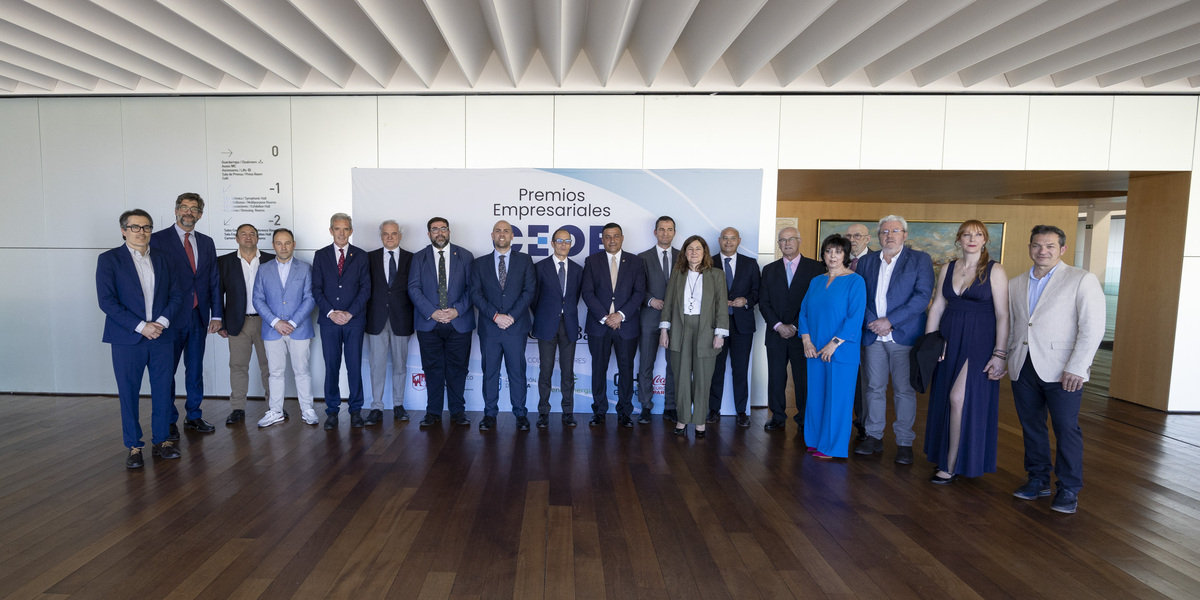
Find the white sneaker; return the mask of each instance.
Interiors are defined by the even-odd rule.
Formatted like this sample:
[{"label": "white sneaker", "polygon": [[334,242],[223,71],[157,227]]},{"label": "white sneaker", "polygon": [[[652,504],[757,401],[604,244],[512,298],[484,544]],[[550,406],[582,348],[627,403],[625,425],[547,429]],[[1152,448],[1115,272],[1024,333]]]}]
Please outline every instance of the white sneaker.
[{"label": "white sneaker", "polygon": [[314,425],[318,424],[318,419],[314,409],[311,409],[302,411],[302,417],[305,423],[309,425]]},{"label": "white sneaker", "polygon": [[258,422],[257,424],[259,428],[263,428],[285,421],[282,412],[268,411]]}]

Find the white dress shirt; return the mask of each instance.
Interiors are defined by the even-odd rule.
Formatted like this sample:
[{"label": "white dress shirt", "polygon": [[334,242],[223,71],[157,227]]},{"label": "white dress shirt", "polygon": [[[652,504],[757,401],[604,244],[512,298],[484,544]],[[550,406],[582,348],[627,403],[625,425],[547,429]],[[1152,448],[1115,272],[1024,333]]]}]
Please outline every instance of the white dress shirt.
[{"label": "white dress shirt", "polygon": [[[152,317],[155,282],[155,275],[152,262],[149,257],[150,247],[144,254],[126,244],[133,261],[143,293],[145,304],[145,316],[135,329],[138,334],[142,332],[148,320]],[[165,316],[161,316],[155,321],[162,324],[164,328],[169,327],[169,321]]]},{"label": "white dress shirt", "polygon": [[258,313],[253,305],[253,299],[252,294],[255,278],[260,265],[260,258],[257,250],[252,260],[247,261],[239,255],[239,261],[246,287],[247,292],[246,315],[252,315]]},{"label": "white dress shirt", "polygon": [[[887,293],[890,283],[890,279],[904,249],[902,248],[889,262],[885,260],[883,254],[880,255],[881,263],[877,281],[877,288],[875,298],[877,318],[883,318],[887,316]],[[890,331],[887,335],[878,337],[880,340],[886,342],[893,342],[893,337]]]}]

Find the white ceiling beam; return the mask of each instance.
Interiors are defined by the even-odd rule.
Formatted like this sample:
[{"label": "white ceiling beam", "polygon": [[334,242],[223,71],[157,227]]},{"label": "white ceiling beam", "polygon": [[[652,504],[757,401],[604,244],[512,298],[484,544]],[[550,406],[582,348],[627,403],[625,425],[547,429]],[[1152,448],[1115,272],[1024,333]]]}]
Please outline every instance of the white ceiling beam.
[{"label": "white ceiling beam", "polygon": [[1046,0],[1006,0],[1002,2],[975,2],[863,68],[872,85],[878,86],[958,46],[967,42],[991,29],[1016,17],[1046,2]]},{"label": "white ceiling beam", "polygon": [[771,2],[764,6],[724,53],[723,59],[736,85],[741,86],[798,37],[833,5],[836,0],[818,0],[803,3]]},{"label": "white ceiling beam", "polygon": [[1193,76],[1200,76],[1200,60],[1181,65],[1144,76],[1142,78],[1143,85],[1149,88],[1166,83],[1188,78],[1192,86],[1196,88],[1196,82],[1192,82]]},{"label": "white ceiling beam", "polygon": [[0,60],[8,63],[87,90],[94,90],[98,82],[99,78],[25,50],[0,41]]},{"label": "white ceiling beam", "polygon": [[585,28],[584,51],[601,85],[605,86],[626,49],[643,0],[621,0],[595,1],[589,2]]},{"label": "white ceiling beam", "polygon": [[16,88],[19,83],[17,80],[6,77],[0,76],[0,90],[12,92],[16,90]]},{"label": "white ceiling beam", "polygon": [[514,87],[518,85],[531,61],[536,47],[535,29],[532,0],[479,0],[480,8],[499,59]]},{"label": "white ceiling beam", "polygon": [[967,87],[1030,63],[1049,55],[1086,41],[1182,3],[1185,0],[1138,0],[1134,2],[1124,1],[1111,4],[1038,36],[958,72],[962,82]]},{"label": "white ceiling beam", "polygon": [[628,48],[635,64],[647,86],[654,82],[698,4],[700,0],[653,0],[643,5],[631,35]]},{"label": "white ceiling beam", "polygon": [[696,8],[675,46],[675,53],[691,85],[696,86],[705,75],[729,48],[764,6],[768,0],[740,0],[732,3],[722,0],[702,0]]},{"label": "white ceiling beam", "polygon": [[[1055,85],[1059,87],[1106,73],[1194,45],[1200,38],[1200,23],[1108,54],[1103,54],[1095,58],[1053,74],[1052,79]],[[1109,48],[1122,48],[1115,43]],[[1094,47],[1098,51],[1102,51],[1102,47]]]},{"label": "white ceiling beam", "polygon": [[923,64],[912,69],[912,74],[918,86],[924,86],[939,80],[955,72],[978,63],[1031,39],[1110,4],[1117,0],[1049,0],[1049,1],[973,38],[951,50],[933,58]]},{"label": "white ceiling beam", "polygon": [[141,79],[138,75],[56,41],[4,20],[0,20],[0,38],[7,43],[55,62],[105,80],[129,90],[135,89]]},{"label": "white ceiling beam", "polygon": [[223,0],[226,4],[309,65],[340,88],[344,88],[354,70],[355,63],[296,8],[285,0]]},{"label": "white ceiling beam", "polygon": [[450,54],[458,65],[470,86],[474,87],[483,71],[492,52],[493,48],[478,0],[424,0],[425,5],[448,47]]},{"label": "white ceiling beam", "polygon": [[[1055,85],[1059,87],[1149,58],[1155,54],[1139,55],[1149,43],[1160,42],[1169,45],[1168,38],[1178,38],[1179,30],[1200,22],[1200,2],[1190,2],[1161,12],[1037,60],[1008,72],[1005,76],[1010,86],[1016,86],[1052,74]],[[1156,53],[1173,51],[1188,45],[1197,38],[1193,37]]]},{"label": "white ceiling beam", "polygon": [[220,0],[156,0],[201,30],[205,31],[243,55],[278,76],[289,84],[298,88],[302,85],[311,70],[310,66]]},{"label": "white ceiling beam", "polygon": [[558,86],[562,85],[582,49],[587,15],[587,0],[535,0],[534,10],[539,50]]},{"label": "white ceiling beam", "polygon": [[1200,43],[1185,48],[1099,75],[1097,81],[1101,87],[1106,87],[1144,76],[1156,73],[1200,60]]},{"label": "white ceiling beam", "polygon": [[906,0],[838,0],[799,35],[770,60],[771,65],[781,85],[786,86],[805,73],[900,6]]},{"label": "white ceiling beam", "polygon": [[449,50],[425,4],[420,0],[357,0],[358,4],[369,19],[388,41],[408,66],[427,88],[431,86],[446,58]]},{"label": "white ceiling beam", "polygon": [[[78,52],[173,90],[181,82],[182,74],[132,51],[125,47],[32,5],[21,2],[17,3],[0,3],[0,18],[10,23],[48,39],[52,39]],[[122,86],[129,81],[113,81],[121,78],[111,73],[104,74],[86,68],[90,63],[76,62],[75,66]]]},{"label": "white ceiling beam", "polygon": [[52,91],[57,86],[58,80],[16,65],[0,60],[0,77],[8,78],[23,83],[48,91]]},{"label": "white ceiling beam", "polygon": [[1200,74],[1189,78],[1188,79],[1189,84],[1193,87],[1200,87]]},{"label": "white ceiling beam", "polygon": [[822,61],[817,66],[826,85],[831,86],[901,45],[909,41],[968,5],[973,0],[909,0]]},{"label": "white ceiling beam", "polygon": [[391,80],[400,64],[400,57],[384,37],[353,0],[288,0],[381,87],[386,87]]}]

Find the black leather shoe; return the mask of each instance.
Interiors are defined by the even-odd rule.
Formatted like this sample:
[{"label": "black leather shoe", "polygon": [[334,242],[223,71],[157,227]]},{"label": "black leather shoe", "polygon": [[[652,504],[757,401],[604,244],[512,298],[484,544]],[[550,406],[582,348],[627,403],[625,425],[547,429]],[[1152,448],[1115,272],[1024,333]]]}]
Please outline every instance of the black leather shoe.
[{"label": "black leather shoe", "polygon": [[[364,425],[370,426],[380,424],[382,420],[382,410],[376,409],[372,409],[363,420]],[[353,423],[353,415],[352,417],[352,425]]]},{"label": "black leather shoe", "polygon": [[227,418],[225,422],[226,425],[233,425],[240,422],[244,422],[245,416],[245,411],[240,409],[234,409]]},{"label": "black leather shoe", "polygon": [[[544,429],[548,428],[549,420],[549,416],[545,414],[539,414],[536,423],[536,427],[540,429]],[[566,418],[564,415],[564,422]]]},{"label": "black leather shoe", "polygon": [[664,410],[662,417],[664,421],[671,422],[673,423],[678,421],[677,411],[674,408],[669,410]]},{"label": "black leather shoe", "polygon": [[394,421],[409,421],[409,416],[406,410],[403,406],[398,406],[393,409],[393,417]]},{"label": "black leather shoe", "polygon": [[606,419],[603,414],[599,414],[593,416],[589,421],[589,426],[593,427],[604,426],[606,423]]},{"label": "black leather shoe", "polygon": [[282,413],[284,420],[287,420],[289,417],[290,416],[286,409],[282,409]]},{"label": "black leather shoe", "polygon": [[652,413],[650,408],[644,408],[640,413],[638,420],[638,423],[643,424],[650,424],[651,420]]},{"label": "black leather shoe", "polygon": [[215,427],[210,423],[201,418],[191,419],[185,421],[185,428],[195,430],[201,433],[210,433],[215,431]]},{"label": "black leather shoe", "polygon": [[484,416],[481,420],[478,426],[479,431],[489,431],[496,426],[496,421],[495,417],[489,416]]},{"label": "black leather shoe", "polygon": [[882,441],[881,439],[868,436],[868,438],[860,443],[855,448],[854,453],[857,455],[870,455],[882,451]]},{"label": "black leather shoe", "polygon": [[675,427],[672,432],[674,435],[681,436],[685,435],[687,430],[685,425],[684,427]]},{"label": "black leather shoe", "polygon": [[954,482],[958,479],[958,474],[951,475],[947,477],[943,477],[939,476],[936,470],[931,477],[930,482],[936,485],[948,485]]},{"label": "black leather shoe", "polygon": [[180,433],[178,427],[175,423],[171,423],[168,430],[167,441],[176,442],[180,440]]},{"label": "black leather shoe", "polygon": [[897,446],[897,453],[895,459],[895,463],[903,465],[909,465],[913,464],[913,451],[911,446]]},{"label": "black leather shoe", "polygon": [[564,427],[569,427],[573,428],[577,426],[577,422],[573,414],[565,414],[562,418],[562,423]]},{"label": "black leather shoe", "polygon": [[458,413],[450,416],[450,420],[452,424],[462,426],[470,426],[471,422],[467,417],[465,413]]},{"label": "black leather shoe", "polygon": [[144,465],[144,459],[142,453],[142,449],[139,447],[130,448],[129,454],[125,462],[125,467],[131,469],[142,468]]},{"label": "black leather shoe", "polygon": [[709,410],[706,417],[706,423],[717,423],[720,419],[720,415],[718,411],[714,410]]},{"label": "black leather shoe", "polygon": [[750,419],[748,415],[744,413],[739,413],[736,418],[736,422],[739,427],[749,427],[751,423]]},{"label": "black leather shoe", "polygon": [[365,426],[365,421],[358,410],[350,414],[351,420],[351,427],[356,428],[361,428]]},{"label": "black leather shoe", "polygon": [[857,432],[855,439],[858,443],[866,440],[867,436],[864,425],[859,423],[855,425]]},{"label": "black leather shoe", "polygon": [[325,430],[335,430],[338,426],[339,420],[337,414],[330,414],[327,418],[323,426]]},{"label": "black leather shoe", "polygon": [[630,415],[618,415],[618,423],[620,427],[627,428],[633,428],[633,421]]},{"label": "black leather shoe", "polygon": [[440,415],[435,415],[430,413],[426,413],[426,414],[419,424],[420,428],[424,428],[439,424],[441,423],[442,419]]},{"label": "black leather shoe", "polygon": [[698,439],[702,439],[706,437],[706,430],[697,429],[695,432],[695,438]]},{"label": "black leather shoe", "polygon": [[165,459],[177,459],[181,457],[181,453],[172,441],[165,441],[160,444],[153,445],[152,454],[157,457]]},{"label": "black leather shoe", "polygon": [[773,418],[767,422],[764,426],[764,431],[781,430],[786,429],[786,421],[781,419],[775,419]]},{"label": "black leather shoe", "polygon": [[517,429],[520,431],[530,431],[530,423],[527,417],[522,416],[516,419]]}]

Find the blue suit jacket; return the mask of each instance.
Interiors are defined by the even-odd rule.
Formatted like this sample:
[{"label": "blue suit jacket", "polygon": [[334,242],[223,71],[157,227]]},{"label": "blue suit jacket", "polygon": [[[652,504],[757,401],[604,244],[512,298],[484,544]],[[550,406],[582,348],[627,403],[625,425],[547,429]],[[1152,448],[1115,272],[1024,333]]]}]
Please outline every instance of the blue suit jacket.
[{"label": "blue suit jacket", "polygon": [[[414,323],[416,331],[432,331],[438,323],[430,317],[438,308],[438,262],[432,244],[414,254],[410,267],[408,284],[410,299],[414,306]],[[446,249],[450,259],[447,285],[448,307],[457,310],[459,316],[450,322],[454,329],[462,334],[471,331],[475,328],[475,319],[470,296],[470,271],[474,257],[468,250],[450,243]]]},{"label": "blue suit jacket", "polygon": [[[103,252],[98,258],[96,274],[97,295],[99,306],[106,316],[102,342],[118,345],[135,345],[145,338],[135,330],[145,318],[145,299],[133,260],[126,245]],[[183,292],[163,253],[152,249],[149,254],[155,273],[155,283],[150,322],[164,316],[173,326],[182,307]],[[159,339],[170,339],[174,334],[174,327],[167,327]]]},{"label": "blue suit jacket", "polygon": [[[471,298],[474,305],[479,311],[479,335],[483,337],[503,335],[526,337],[532,328],[530,306],[535,297],[536,287],[533,264],[530,255],[510,250],[506,259],[506,287],[501,291],[496,271],[496,261],[494,252],[483,255],[474,260],[471,267]],[[502,330],[492,319],[497,314],[506,314],[514,318],[514,323],[508,328]]]},{"label": "blue suit jacket", "polygon": [[339,310],[348,312],[353,316],[346,327],[366,328],[366,308],[370,295],[370,279],[368,253],[350,243],[347,247],[343,272],[339,276],[337,265],[337,253],[333,244],[315,251],[312,269],[312,296],[319,310],[318,323],[324,326],[338,326],[327,316],[330,311]]},{"label": "blue suit jacket", "polygon": [[628,252],[621,252],[616,289],[611,285],[607,252],[602,250],[585,259],[581,296],[588,310],[585,328],[587,335],[604,335],[609,328],[600,321],[609,314],[610,305],[615,304],[616,311],[622,313],[625,318],[615,335],[623,339],[633,339],[638,337],[640,330],[640,307],[645,296],[646,278],[643,258]]},{"label": "blue suit jacket", "polygon": [[[738,333],[744,334],[754,332],[756,328],[756,318],[754,308],[758,302],[761,275],[757,261],[753,258],[736,252],[733,258],[734,277],[727,294],[729,301],[743,296],[747,300],[744,308],[733,308],[730,317],[730,321],[736,324]],[[715,268],[724,271],[724,256],[719,253],[712,256]]]},{"label": "blue suit jacket", "polygon": [[198,252],[196,257],[197,267],[193,273],[180,237],[173,223],[172,226],[151,234],[150,247],[162,252],[185,294],[183,309],[191,308],[190,296],[194,291],[201,319],[206,325],[209,318],[223,318],[223,307],[220,301],[219,277],[216,263],[217,257],[212,238],[197,231],[193,230]]},{"label": "blue suit jacket", "polygon": [[300,340],[311,339],[314,335],[311,314],[316,305],[312,292],[312,270],[309,265],[293,257],[286,285],[280,280],[278,260],[272,260],[260,266],[255,278],[252,300],[255,308],[262,320],[261,331],[262,338],[267,341],[279,340],[283,337],[271,324],[277,319],[295,323],[295,329],[291,335],[291,339]]},{"label": "blue suit jacket", "polygon": [[532,333],[536,339],[550,341],[557,333],[560,314],[563,318],[566,330],[570,335],[578,331],[578,306],[580,295],[583,268],[569,258],[565,261],[567,278],[565,295],[560,292],[560,285],[557,273],[557,259],[553,255],[538,262],[534,267],[537,290],[532,311],[534,315]]},{"label": "blue suit jacket", "polygon": [[[931,256],[925,252],[906,247],[899,256],[888,285],[887,300],[887,316],[893,327],[892,339],[899,345],[912,346],[925,331],[926,311],[931,299],[934,286],[934,276]],[[862,257],[857,264],[857,272],[866,282],[866,303],[862,343],[864,347],[873,343],[879,337],[864,326],[878,318],[875,297],[878,286],[878,277],[882,263],[881,252],[873,251]]]}]

